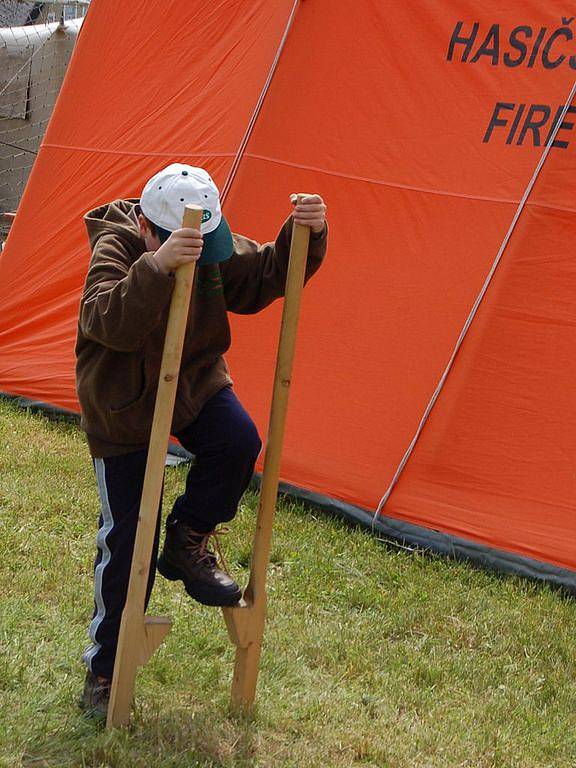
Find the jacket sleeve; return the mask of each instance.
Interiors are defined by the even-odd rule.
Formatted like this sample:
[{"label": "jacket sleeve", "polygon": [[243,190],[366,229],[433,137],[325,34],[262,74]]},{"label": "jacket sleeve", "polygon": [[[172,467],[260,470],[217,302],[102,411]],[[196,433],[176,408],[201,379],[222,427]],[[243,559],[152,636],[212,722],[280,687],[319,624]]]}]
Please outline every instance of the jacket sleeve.
[{"label": "jacket sleeve", "polygon": [[86,280],[80,306],[79,323],[82,333],[91,340],[118,351],[133,351],[140,347],[147,336],[158,323],[171,298],[175,278],[159,272],[154,265],[152,253],[144,253],[130,265],[128,255],[115,237],[112,242],[104,236],[98,241],[93,254]]},{"label": "jacket sleeve", "polygon": [[[234,234],[234,252],[231,258],[220,265],[224,291],[227,307],[230,311],[242,314],[256,313],[284,294],[289,257],[293,217],[289,217],[283,226],[275,242],[260,245],[253,240]],[[327,226],[324,231],[317,234],[311,232],[305,278],[306,282],[317,271],[325,255],[327,242]]]}]

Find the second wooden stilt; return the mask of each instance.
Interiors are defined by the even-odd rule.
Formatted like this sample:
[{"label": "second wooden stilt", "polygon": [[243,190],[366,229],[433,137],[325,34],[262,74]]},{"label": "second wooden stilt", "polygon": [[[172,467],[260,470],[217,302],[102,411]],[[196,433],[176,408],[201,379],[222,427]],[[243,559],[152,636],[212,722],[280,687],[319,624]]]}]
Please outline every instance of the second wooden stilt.
[{"label": "second wooden stilt", "polygon": [[223,609],[230,639],[237,646],[231,696],[231,708],[236,711],[247,711],[252,707],[255,697],[266,612],[266,573],[268,567],[279,479],[280,463],[300,308],[307,259],[310,231],[308,227],[293,225],[289,263],[268,434],[253,550],[251,574],[242,602],[237,606]]}]

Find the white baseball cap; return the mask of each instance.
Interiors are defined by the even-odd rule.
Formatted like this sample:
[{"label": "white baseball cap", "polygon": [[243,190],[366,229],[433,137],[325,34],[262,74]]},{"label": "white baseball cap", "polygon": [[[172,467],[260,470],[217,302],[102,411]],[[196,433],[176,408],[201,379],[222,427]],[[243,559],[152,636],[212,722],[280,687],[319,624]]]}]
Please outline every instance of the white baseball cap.
[{"label": "white baseball cap", "polygon": [[157,172],[146,184],[140,197],[140,207],[144,216],[156,225],[160,239],[163,243],[173,231],[181,228],[185,206],[191,204],[203,207],[201,230],[204,239],[204,246],[199,264],[212,263],[227,260],[233,253],[233,243],[229,226],[222,215],[218,189],[207,170],[180,163],[174,163]]}]

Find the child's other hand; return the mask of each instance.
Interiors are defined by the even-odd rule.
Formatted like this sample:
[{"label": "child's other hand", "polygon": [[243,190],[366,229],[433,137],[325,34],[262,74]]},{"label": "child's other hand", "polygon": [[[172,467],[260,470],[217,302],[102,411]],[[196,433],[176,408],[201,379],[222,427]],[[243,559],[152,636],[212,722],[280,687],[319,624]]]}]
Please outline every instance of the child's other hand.
[{"label": "child's other hand", "polygon": [[158,267],[163,274],[168,274],[172,272],[180,266],[198,260],[201,255],[203,244],[202,234],[199,230],[191,228],[182,228],[173,232],[163,245],[155,252],[154,257]]},{"label": "child's other hand", "polygon": [[[327,208],[321,196],[316,194],[292,194],[290,198],[294,208],[293,218],[295,223],[310,227],[313,232],[318,233],[322,232],[325,226],[326,214]],[[301,203],[297,203],[299,195],[301,199]]]}]

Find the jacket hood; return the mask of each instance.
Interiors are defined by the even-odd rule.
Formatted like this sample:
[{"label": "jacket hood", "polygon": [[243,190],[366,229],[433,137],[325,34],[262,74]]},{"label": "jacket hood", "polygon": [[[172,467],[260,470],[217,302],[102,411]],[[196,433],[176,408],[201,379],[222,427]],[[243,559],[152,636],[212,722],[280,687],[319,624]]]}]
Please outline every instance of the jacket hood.
[{"label": "jacket hood", "polygon": [[128,199],[126,200],[118,200],[105,204],[86,213],[84,217],[91,248],[93,249],[98,240],[105,234],[113,234],[131,242],[135,245],[142,247],[143,243],[138,226],[134,210],[135,205],[139,202],[138,199]]}]

